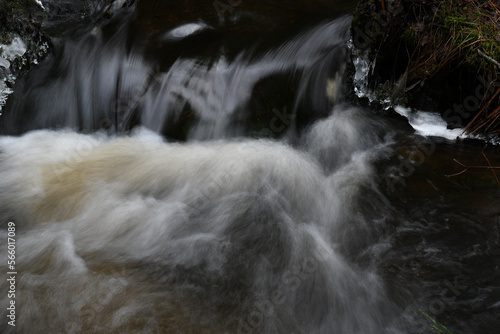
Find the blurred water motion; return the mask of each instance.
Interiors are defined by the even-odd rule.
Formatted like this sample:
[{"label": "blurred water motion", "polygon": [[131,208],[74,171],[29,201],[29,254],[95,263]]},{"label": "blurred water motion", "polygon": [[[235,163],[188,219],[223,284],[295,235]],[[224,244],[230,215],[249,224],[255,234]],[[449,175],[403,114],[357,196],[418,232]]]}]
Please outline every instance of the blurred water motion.
[{"label": "blurred water motion", "polygon": [[[500,212],[496,204],[500,197],[491,169],[472,170],[457,177],[444,176],[460,172],[458,161],[475,164],[484,152],[494,166],[499,164],[498,149],[474,141],[456,142],[434,136],[424,137],[414,134],[411,125],[442,136],[450,131],[430,127],[426,115],[412,111],[413,119],[386,117],[348,101],[346,79],[353,75],[346,52],[352,6],[351,1],[221,2],[115,1],[112,7],[99,0],[88,14],[75,2],[65,2],[71,16],[59,16],[47,29],[54,34],[54,54],[16,84],[0,121],[0,249],[0,262],[7,263],[7,222],[16,224],[16,328],[7,324],[7,309],[2,310],[1,333],[309,333],[372,334],[428,333],[429,322],[420,309],[456,333],[487,333],[499,327],[500,279]],[[2,306],[10,303],[7,294],[0,296]],[[1,280],[2,291],[9,290],[8,280]]]}]

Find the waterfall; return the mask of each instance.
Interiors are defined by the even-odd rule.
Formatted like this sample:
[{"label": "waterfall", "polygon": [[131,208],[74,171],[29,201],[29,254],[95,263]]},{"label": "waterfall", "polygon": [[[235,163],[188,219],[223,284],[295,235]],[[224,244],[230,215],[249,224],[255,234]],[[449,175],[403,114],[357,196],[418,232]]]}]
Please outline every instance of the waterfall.
[{"label": "waterfall", "polygon": [[[397,107],[385,116],[348,98],[353,95],[377,99],[368,89],[367,76],[372,65],[365,56],[350,49],[350,9],[335,10],[351,2],[342,0],[319,4],[221,1],[197,4],[147,1],[97,1],[84,22],[76,23],[61,16],[48,28],[69,27],[67,34],[54,39],[53,53],[25,76],[17,78],[0,117],[0,259],[5,277],[0,284],[0,333],[202,333],[427,334],[433,318],[457,333],[486,333],[498,327],[500,214],[495,204],[500,199],[494,174],[485,164],[498,165],[498,149],[474,141],[454,142],[459,130],[449,130],[437,115]],[[71,20],[84,12],[84,2],[70,2]],[[41,1],[49,15],[56,2]],[[100,10],[113,11],[111,17],[100,16]],[[387,108],[391,101],[375,101]],[[0,66],[8,65],[2,54]],[[351,76],[353,88],[345,84]]]}]

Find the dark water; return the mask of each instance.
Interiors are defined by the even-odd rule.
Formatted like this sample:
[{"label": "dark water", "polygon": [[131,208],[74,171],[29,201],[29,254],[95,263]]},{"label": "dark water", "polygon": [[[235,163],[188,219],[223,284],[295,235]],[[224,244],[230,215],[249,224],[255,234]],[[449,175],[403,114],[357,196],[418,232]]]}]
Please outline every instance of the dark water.
[{"label": "dark water", "polygon": [[[0,184],[1,262],[7,263],[8,221],[16,224],[16,327],[9,326],[6,308],[12,298],[3,293],[1,331],[11,333],[430,333],[432,323],[422,311],[455,333],[495,333],[500,324],[500,189],[492,169],[479,167],[500,166],[499,148],[477,140],[453,141],[438,137],[417,135],[404,118],[380,114],[347,99],[349,23],[354,3],[346,1],[253,2],[242,0],[223,7],[210,2],[138,1],[109,15],[101,15],[104,2],[87,13],[77,6],[59,12],[54,24],[46,26],[56,37],[53,55],[17,83],[0,120]],[[474,167],[455,177],[463,168],[460,164]]]}]

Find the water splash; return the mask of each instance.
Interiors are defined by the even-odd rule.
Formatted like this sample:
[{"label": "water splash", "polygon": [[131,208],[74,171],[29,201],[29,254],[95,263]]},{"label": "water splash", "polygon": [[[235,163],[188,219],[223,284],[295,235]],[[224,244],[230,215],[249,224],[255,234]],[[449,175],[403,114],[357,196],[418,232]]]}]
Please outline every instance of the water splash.
[{"label": "water splash", "polygon": [[[292,332],[329,333],[333,331],[353,333],[383,333],[398,309],[385,296],[383,284],[378,276],[369,270],[358,269],[342,256],[334,244],[346,241],[335,235],[347,207],[340,199],[354,196],[360,189],[347,179],[363,179],[372,173],[370,154],[360,158],[337,160],[335,172],[323,169],[317,162],[326,138],[330,143],[347,126],[358,132],[357,126],[371,127],[359,113],[357,120],[346,116],[357,111],[339,109],[331,121],[337,130],[332,133],[330,126],[317,125],[305,139],[311,154],[297,150],[285,144],[264,140],[221,140],[212,142],[179,144],[163,142],[161,137],[146,129],[138,129],[132,137],[109,137],[103,133],[84,135],[69,131],[33,131],[21,137],[0,137],[0,221],[15,220],[18,227],[18,270],[23,273],[23,284],[19,289],[19,329],[32,332],[33,326],[48,332],[57,327],[75,331],[87,330],[119,332],[127,328],[154,328],[184,332],[191,328],[207,332],[237,331],[261,333]],[[365,152],[369,145],[336,147],[340,151]],[[51,320],[47,322],[40,318],[37,303],[42,297],[47,306],[42,310]],[[92,291],[109,291],[101,298]],[[385,141],[375,135],[374,140],[381,144]]]},{"label": "water splash", "polygon": [[445,138],[450,140],[454,140],[458,138],[466,138],[463,134],[463,129],[448,129],[446,121],[442,119],[441,114],[422,111],[416,111],[400,106],[395,106],[395,111],[408,119],[409,124],[414,128],[417,133],[423,136],[432,136]]}]

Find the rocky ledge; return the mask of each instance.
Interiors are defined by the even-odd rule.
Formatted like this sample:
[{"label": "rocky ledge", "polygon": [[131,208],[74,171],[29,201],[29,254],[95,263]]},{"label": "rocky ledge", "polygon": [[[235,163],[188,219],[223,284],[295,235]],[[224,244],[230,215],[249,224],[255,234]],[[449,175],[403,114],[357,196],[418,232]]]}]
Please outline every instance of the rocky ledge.
[{"label": "rocky ledge", "polygon": [[381,111],[397,105],[441,113],[450,128],[465,128],[468,134],[479,134],[499,138],[500,134],[500,6],[497,1],[485,0],[360,0],[354,15],[352,26],[353,84],[357,97],[369,103],[380,102]]},{"label": "rocky ledge", "polygon": [[53,45],[62,36],[77,34],[88,30],[101,23],[101,21],[110,19],[117,10],[134,5],[135,0],[0,0],[0,113],[8,97],[13,91],[13,86],[17,78],[25,74],[34,66],[41,62],[49,53]]}]

